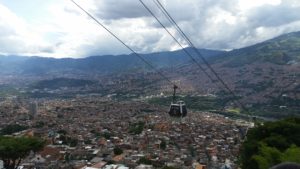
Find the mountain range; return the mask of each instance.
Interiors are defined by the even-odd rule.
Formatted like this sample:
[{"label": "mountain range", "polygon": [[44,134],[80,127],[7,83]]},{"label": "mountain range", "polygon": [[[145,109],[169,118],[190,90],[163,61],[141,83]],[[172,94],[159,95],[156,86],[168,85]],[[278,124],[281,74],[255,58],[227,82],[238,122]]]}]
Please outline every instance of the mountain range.
[{"label": "mountain range", "polygon": [[[115,55],[93,56],[85,58],[76,59],[70,58],[66,58],[60,59],[40,57],[35,56],[31,57],[17,56],[0,56],[0,65],[2,74],[9,74],[38,75],[56,73],[65,73],[69,72],[86,73],[93,73],[108,74],[122,72],[133,72],[138,70],[149,69],[146,64],[141,61],[135,54],[131,54],[127,55]],[[147,54],[139,54],[144,58],[153,65],[158,68],[164,68],[172,66],[176,66],[185,63],[189,62],[189,58],[185,56],[183,49],[178,51],[166,52],[162,52]],[[199,49],[203,56],[207,58],[218,55],[224,53],[224,51],[210,50],[206,49]],[[185,49],[193,54],[194,50],[190,48]]]},{"label": "mountain range", "polygon": [[[18,56],[0,56],[0,66],[2,74],[48,74],[52,72],[68,72],[72,71],[76,72],[95,73],[115,73],[127,71],[134,71],[142,69],[150,69],[138,57],[133,54],[127,55],[115,55],[93,56],[85,58],[75,59],[69,58],[57,59],[34,56],[30,57]],[[224,62],[224,66],[232,67],[241,66],[255,62],[267,62],[277,64],[297,64],[300,60],[300,32],[292,32],[294,33],[285,34],[275,38],[247,47],[230,51],[226,51],[203,49],[198,49],[203,56],[214,63]],[[158,68],[175,67],[181,64],[190,62],[190,59],[183,50],[176,50],[178,51],[152,53],[148,54],[141,54],[141,56]],[[186,48],[187,51],[192,54],[193,57],[198,58],[192,48]]]},{"label": "mountain range", "polygon": [[[268,116],[274,116],[275,113],[279,117],[291,115],[300,115],[300,32],[292,32],[254,45],[229,51],[225,51],[204,49],[197,49],[228,86],[236,95],[240,102],[244,103],[251,111],[255,111],[257,115]],[[76,59],[68,58],[59,59],[39,57],[35,56],[31,57],[15,56],[0,56],[0,64],[1,72],[0,85],[12,83],[24,82],[32,88],[43,89],[56,89],[60,87],[66,87],[70,84],[72,85],[68,87],[78,87],[77,83],[93,92],[105,94],[134,93],[135,96],[155,94],[172,90],[163,79],[137,57],[133,54],[127,55],[117,55],[93,56],[85,58]],[[185,53],[183,50],[145,54],[140,54],[143,58],[152,64],[166,76],[181,86],[181,92],[191,95],[204,95],[211,94],[221,96],[228,95],[228,91],[224,87],[209,69],[196,54],[192,48],[185,48],[201,65],[206,72],[205,74]],[[227,103],[226,107],[234,107],[231,103]],[[212,78],[212,80],[207,77],[208,73]],[[94,88],[88,87],[94,84]]]},{"label": "mountain range", "polygon": [[225,53],[223,58],[217,58],[227,62],[227,66],[242,66],[246,64],[250,64],[256,62],[267,62],[271,63],[284,65],[285,64],[292,64],[300,62],[300,32],[294,32],[286,34],[280,36],[260,43],[247,47],[230,51]]}]

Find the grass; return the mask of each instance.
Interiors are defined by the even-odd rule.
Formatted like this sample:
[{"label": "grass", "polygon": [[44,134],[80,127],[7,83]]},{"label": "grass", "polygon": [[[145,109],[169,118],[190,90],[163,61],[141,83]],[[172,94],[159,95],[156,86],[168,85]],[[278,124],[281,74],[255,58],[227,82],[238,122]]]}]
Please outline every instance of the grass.
[{"label": "grass", "polygon": [[241,109],[239,108],[229,108],[225,110],[227,111],[227,112],[239,114],[241,113]]},{"label": "grass", "polygon": [[16,88],[10,86],[2,85],[0,87],[0,97],[4,97],[15,96],[19,96],[23,95],[23,94],[19,92]]}]

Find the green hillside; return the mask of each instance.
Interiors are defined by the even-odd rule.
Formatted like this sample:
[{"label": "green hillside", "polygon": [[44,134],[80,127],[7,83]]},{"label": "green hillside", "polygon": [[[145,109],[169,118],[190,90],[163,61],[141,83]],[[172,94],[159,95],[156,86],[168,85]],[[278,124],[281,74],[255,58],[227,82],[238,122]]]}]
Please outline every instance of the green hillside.
[{"label": "green hillside", "polygon": [[268,169],[273,166],[280,163],[285,162],[294,162],[299,163],[300,161],[300,118],[290,118],[284,120],[273,122],[268,122],[264,124],[259,125],[256,127],[249,130],[246,141],[244,142],[241,150],[240,161],[243,169]]},{"label": "green hillside", "polygon": [[300,32],[292,32],[294,33],[285,34],[270,40],[259,43],[255,45],[239,49],[228,52],[223,58],[217,59],[219,61],[223,61],[225,66],[232,67],[241,66],[246,64],[250,64],[254,62],[268,62],[281,65],[284,64],[295,64],[300,61]]}]

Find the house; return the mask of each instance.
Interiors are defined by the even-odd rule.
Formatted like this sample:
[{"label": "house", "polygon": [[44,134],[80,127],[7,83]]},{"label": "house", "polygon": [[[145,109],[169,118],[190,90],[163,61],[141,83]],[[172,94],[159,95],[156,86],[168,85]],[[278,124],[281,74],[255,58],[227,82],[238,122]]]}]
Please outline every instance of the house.
[{"label": "house", "polygon": [[142,164],[138,166],[134,169],[153,169],[153,166],[151,165],[146,165]]},{"label": "house", "polygon": [[0,169],[4,169],[4,165],[2,160],[0,160]]},{"label": "house", "polygon": [[33,157],[30,161],[34,163],[39,163],[39,164],[47,162],[46,161],[45,157],[44,159],[40,154],[36,154],[38,155],[35,155],[35,157]]},{"label": "house", "polygon": [[125,167],[125,166],[120,164],[114,165],[116,164],[110,164],[112,165],[107,165],[102,169],[129,169],[129,167]]},{"label": "house", "polygon": [[80,169],[103,169],[106,164],[106,162],[100,162],[96,163],[94,165],[90,166],[85,166],[82,168]]}]

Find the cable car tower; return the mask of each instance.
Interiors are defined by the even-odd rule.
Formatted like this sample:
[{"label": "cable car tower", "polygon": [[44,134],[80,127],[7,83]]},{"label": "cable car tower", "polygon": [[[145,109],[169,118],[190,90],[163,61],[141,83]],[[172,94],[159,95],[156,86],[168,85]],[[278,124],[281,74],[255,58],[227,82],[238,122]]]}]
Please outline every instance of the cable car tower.
[{"label": "cable car tower", "polygon": [[186,106],[184,102],[185,101],[178,100],[180,101],[176,101],[176,89],[178,88],[175,84],[173,87],[173,94],[172,103],[171,103],[169,112],[168,112],[171,117],[182,118],[186,116],[187,115],[187,111]]}]

